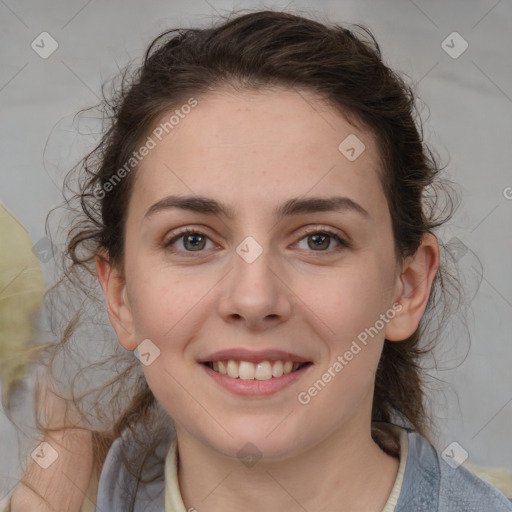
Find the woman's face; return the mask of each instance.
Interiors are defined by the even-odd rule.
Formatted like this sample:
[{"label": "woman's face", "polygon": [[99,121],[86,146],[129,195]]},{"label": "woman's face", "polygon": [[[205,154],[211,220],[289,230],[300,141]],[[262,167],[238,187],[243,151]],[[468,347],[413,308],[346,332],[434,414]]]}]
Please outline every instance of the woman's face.
[{"label": "woman's face", "polygon": [[[143,158],[137,171],[127,216],[125,248],[124,329],[116,329],[123,347],[133,350],[142,342],[140,354],[146,379],[158,401],[174,420],[177,429],[222,453],[234,457],[249,442],[266,457],[278,459],[302,452],[335,433],[369,429],[375,374],[386,333],[397,311],[395,302],[400,294],[400,274],[395,255],[390,214],[379,178],[380,160],[372,134],[359,130],[319,100],[305,93],[277,89],[263,92],[220,92],[200,98],[197,105]],[[290,370],[287,362],[309,362],[296,372],[268,379],[270,374]],[[229,359],[229,375],[221,375],[219,363]],[[204,364],[214,361],[216,372]]]}]

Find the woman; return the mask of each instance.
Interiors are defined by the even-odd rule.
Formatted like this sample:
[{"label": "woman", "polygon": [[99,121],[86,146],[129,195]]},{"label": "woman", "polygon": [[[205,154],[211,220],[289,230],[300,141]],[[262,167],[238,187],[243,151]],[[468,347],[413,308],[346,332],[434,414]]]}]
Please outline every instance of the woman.
[{"label": "woman", "polygon": [[447,464],[428,440],[430,421],[424,403],[421,357],[428,350],[424,336],[427,310],[442,315],[443,271],[434,229],[448,219],[438,217],[428,197],[439,181],[439,169],[415,121],[413,91],[382,62],[379,47],[368,31],[329,26],[284,12],[261,11],[234,17],[212,29],[165,32],[150,45],[142,68],[120,86],[111,110],[111,122],[99,146],[85,161],[86,172],[77,196],[85,215],[69,235],[70,275],[94,270],[105,296],[106,309],[120,346],[138,357],[127,361],[115,385],[125,387],[130,403],[112,414],[112,424],[91,440],[100,473],[96,510],[228,511],[233,510],[345,510],[371,512],[512,510],[505,496],[461,466]]}]

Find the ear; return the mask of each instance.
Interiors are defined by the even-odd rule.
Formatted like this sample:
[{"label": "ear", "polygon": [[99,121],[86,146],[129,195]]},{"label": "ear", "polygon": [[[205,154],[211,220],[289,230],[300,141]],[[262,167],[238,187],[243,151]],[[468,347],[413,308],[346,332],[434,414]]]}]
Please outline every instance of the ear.
[{"label": "ear", "polygon": [[412,335],[416,330],[427,305],[433,281],[439,266],[439,247],[436,237],[431,234],[425,234],[420,245],[414,255],[410,256],[405,260],[400,274],[397,279],[395,301],[400,304],[401,308],[387,326],[385,333],[385,338],[390,341],[403,341]]},{"label": "ear", "polygon": [[133,316],[131,308],[128,301],[126,285],[125,279],[121,272],[109,261],[108,254],[103,250],[99,250],[95,260],[98,279],[105,295],[107,310],[111,324],[116,332],[119,342],[126,350],[135,350],[137,344],[133,320]]}]

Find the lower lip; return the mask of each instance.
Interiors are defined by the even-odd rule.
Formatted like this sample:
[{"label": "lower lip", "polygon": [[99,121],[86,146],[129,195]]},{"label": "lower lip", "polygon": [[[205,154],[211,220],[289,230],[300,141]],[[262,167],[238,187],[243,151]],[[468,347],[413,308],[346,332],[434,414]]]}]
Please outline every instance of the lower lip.
[{"label": "lower lip", "polygon": [[267,380],[246,380],[238,378],[233,378],[216,372],[202,363],[201,365],[209,376],[226,389],[238,395],[251,396],[264,396],[273,394],[281,390],[290,385],[302,376],[312,365],[305,366],[294,372],[277,377],[273,377]]}]

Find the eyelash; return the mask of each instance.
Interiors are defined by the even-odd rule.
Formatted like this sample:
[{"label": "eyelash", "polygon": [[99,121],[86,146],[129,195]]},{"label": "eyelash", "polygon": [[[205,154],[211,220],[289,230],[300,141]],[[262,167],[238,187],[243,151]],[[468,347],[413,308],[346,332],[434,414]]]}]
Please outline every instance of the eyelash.
[{"label": "eyelash", "polygon": [[[317,252],[321,254],[330,254],[351,247],[351,244],[345,240],[341,238],[339,234],[329,229],[320,229],[316,228],[314,229],[310,229],[305,232],[303,237],[298,241],[300,241],[307,237],[319,234],[327,235],[334,239],[339,244],[338,248],[316,251],[307,251],[310,252]],[[174,253],[188,254],[192,257],[195,252],[204,252],[204,250],[196,251],[187,251],[177,250],[170,247],[178,240],[188,235],[199,235],[210,239],[206,234],[196,229],[187,228],[177,232],[174,236],[164,243],[164,248]]]}]

